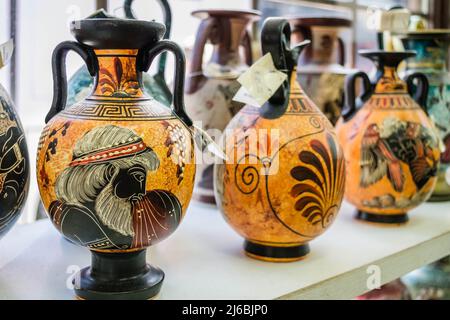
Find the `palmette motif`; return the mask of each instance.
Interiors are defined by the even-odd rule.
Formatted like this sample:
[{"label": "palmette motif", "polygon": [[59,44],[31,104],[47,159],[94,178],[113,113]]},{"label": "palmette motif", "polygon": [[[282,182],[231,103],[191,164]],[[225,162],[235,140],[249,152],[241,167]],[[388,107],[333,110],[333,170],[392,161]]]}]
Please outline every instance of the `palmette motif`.
[{"label": "palmette motif", "polygon": [[[224,164],[216,165],[215,172],[216,199],[227,222],[242,236],[251,242],[273,247],[293,247],[305,244],[325,231],[335,219],[343,197],[345,178],[345,165],[342,151],[338,143],[331,124],[300,88],[296,81],[296,74],[294,70],[291,77],[291,90],[288,107],[284,115],[275,119],[268,119],[261,116],[257,107],[245,106],[229,124],[226,133],[233,132],[225,137],[226,152],[228,159],[236,159],[235,163],[230,161]],[[251,145],[256,142],[256,149]],[[257,149],[258,153],[250,152]]]},{"label": "palmette motif", "polygon": [[[192,139],[189,131],[167,107],[144,95],[137,79],[136,66],[136,50],[95,50],[99,60],[99,83],[91,96],[61,112],[51,119],[42,134],[39,145],[37,169],[42,199],[53,223],[64,235],[75,243],[97,250],[136,250],[155,244],[172,233],[181,221],[191,196],[195,171]],[[175,154],[183,157],[174,158]]]}]

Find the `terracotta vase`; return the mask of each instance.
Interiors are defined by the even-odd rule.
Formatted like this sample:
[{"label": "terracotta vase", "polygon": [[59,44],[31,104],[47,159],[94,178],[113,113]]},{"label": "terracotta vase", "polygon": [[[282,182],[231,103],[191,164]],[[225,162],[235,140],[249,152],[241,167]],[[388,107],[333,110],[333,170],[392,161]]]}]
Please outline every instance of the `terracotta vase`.
[{"label": "terracotta vase", "polygon": [[[252,21],[259,19],[259,11],[211,10],[200,10],[191,13],[202,20],[198,29],[190,64],[190,72],[187,77],[185,94],[187,113],[207,131],[214,137],[219,136],[232,118],[244,105],[232,100],[240,86],[237,79],[252,63],[251,37],[247,29]],[[194,193],[194,198],[202,202],[215,204],[213,188],[213,163],[204,158],[199,165],[196,186]],[[204,47],[209,40],[214,46],[210,62],[203,64]]]},{"label": "terracotta vase", "polygon": [[[143,74],[143,87],[145,92],[166,106],[170,106],[172,100],[172,96],[165,79],[166,54],[164,52],[159,59],[157,72],[153,76],[147,73]],[[89,73],[85,65],[75,72],[69,80],[68,84],[67,105],[70,106],[77,102],[81,101],[91,93],[94,87],[94,79]],[[167,0],[158,0],[164,15],[164,23],[166,27],[166,32],[163,39],[169,39],[171,27],[171,10]],[[124,9],[126,18],[131,19],[136,19],[131,8],[133,0],[124,0]],[[90,19],[101,18],[112,18],[115,16],[108,15],[103,9],[98,11],[89,17]]]},{"label": "terracotta vase", "polygon": [[344,32],[348,32],[352,25],[351,20],[341,18],[311,17],[300,17],[289,18],[292,30],[291,41],[297,43],[306,39],[311,39],[311,45],[306,47],[299,59],[298,80],[305,92],[334,125],[337,121],[344,105],[344,83],[346,75],[350,74],[352,70],[346,67],[348,58],[347,47],[345,43]]},{"label": "terracotta vase", "polygon": [[[347,165],[346,199],[358,209],[357,217],[367,221],[385,223],[405,223],[408,219],[407,212],[428,199],[436,183],[439,157],[438,139],[432,124],[426,113],[424,105],[428,90],[427,78],[421,73],[410,74],[404,82],[398,77],[397,66],[404,59],[414,56],[415,52],[360,51],[361,55],[372,60],[377,66],[376,78],[371,82],[365,72],[356,72],[346,79],[346,106],[336,128],[341,143],[344,149]],[[355,83],[359,77],[363,82],[363,91],[359,97],[355,97]],[[412,92],[415,82],[419,83],[413,99],[408,92]]]},{"label": "terracotta vase", "polygon": [[[92,266],[82,269],[75,279],[75,293],[82,299],[148,299],[159,292],[164,276],[161,270],[146,263],[145,249],[168,237],[181,222],[192,195],[195,172],[193,141],[190,130],[192,122],[184,110],[183,93],[185,60],[181,49],[176,43],[161,39],[165,31],[164,25],[146,21],[106,18],[102,19],[88,19],[72,22],[71,31],[78,42],[66,41],[57,46],[53,54],[54,98],[39,145],[37,165],[38,183],[43,203],[55,227],[66,237],[76,244],[87,247],[92,253]],[[142,74],[149,69],[151,63],[158,54],[167,50],[175,55],[176,66],[173,111],[145,93],[142,82]],[[65,57],[70,50],[77,52],[84,60],[90,73],[96,79],[93,93],[80,102],[66,109]]]},{"label": "terracotta vase", "polygon": [[[27,146],[23,128],[21,124],[12,101],[4,88],[0,84],[0,238],[4,236],[11,228],[15,223],[19,217],[28,194],[29,184],[29,175],[30,167]],[[0,55],[0,68],[6,63],[6,58]],[[4,50],[8,43],[0,45],[0,53]]]},{"label": "terracotta vase", "polygon": [[450,38],[450,30],[431,30],[415,31],[400,36],[406,49],[414,50],[418,53],[416,56],[406,60],[406,72],[421,72],[427,76],[429,83],[429,88],[427,100],[427,111],[437,130],[440,138],[444,142],[445,150],[441,153],[437,184],[429,201],[445,201],[450,200],[450,73],[447,65],[448,53]]},{"label": "terracotta vase", "polygon": [[447,257],[436,262],[416,270],[401,278],[405,284],[406,284],[411,292],[414,299],[429,300],[450,300],[450,257]]},{"label": "terracotta vase", "polygon": [[247,255],[260,260],[282,262],[299,260],[309,252],[309,242],[321,234],[331,225],[338,213],[344,193],[345,167],[343,153],[338,143],[332,125],[314,103],[305,94],[296,81],[296,66],[298,56],[305,43],[289,50],[290,27],[286,19],[270,18],[265,21],[261,35],[263,55],[270,52],[277,69],[285,73],[289,77],[262,108],[247,105],[236,115],[227,127],[223,138],[227,157],[227,162],[215,165],[215,184],[216,200],[225,219],[245,240],[244,248]]}]

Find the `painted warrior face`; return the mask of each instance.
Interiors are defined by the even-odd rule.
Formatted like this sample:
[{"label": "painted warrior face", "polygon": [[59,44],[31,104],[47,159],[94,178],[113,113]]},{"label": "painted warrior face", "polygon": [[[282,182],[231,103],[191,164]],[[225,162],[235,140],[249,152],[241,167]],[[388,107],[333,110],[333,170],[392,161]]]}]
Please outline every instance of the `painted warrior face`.
[{"label": "painted warrior face", "polygon": [[122,199],[133,200],[139,200],[145,193],[146,175],[146,171],[144,167],[140,165],[137,165],[130,168],[120,169],[113,182],[114,190],[116,196]]},{"label": "painted warrior face", "polygon": [[103,224],[120,233],[125,235],[134,236],[132,225],[132,210],[133,204],[144,196],[146,192],[145,188],[147,172],[155,170],[159,167],[159,159],[152,149],[146,146],[142,139],[129,129],[112,126],[106,126],[92,130],[79,140],[74,149],[74,157],[69,167],[64,170],[57,178],[55,189],[58,199],[72,205],[87,207],[93,209]]}]

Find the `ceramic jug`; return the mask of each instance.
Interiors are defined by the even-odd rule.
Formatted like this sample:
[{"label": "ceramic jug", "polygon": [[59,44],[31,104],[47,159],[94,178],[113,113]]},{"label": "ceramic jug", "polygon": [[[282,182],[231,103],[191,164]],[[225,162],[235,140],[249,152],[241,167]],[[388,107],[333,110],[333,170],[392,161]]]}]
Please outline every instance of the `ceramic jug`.
[{"label": "ceramic jug", "polygon": [[445,201],[450,200],[450,73],[447,65],[448,53],[450,38],[450,30],[435,30],[429,29],[425,30],[409,32],[400,36],[406,49],[413,50],[417,52],[416,56],[406,60],[406,73],[419,72],[423,73],[427,76],[429,84],[429,88],[427,100],[427,111],[437,130],[445,148],[441,155],[437,183],[432,195],[429,200],[432,201]]},{"label": "ceramic jug", "polygon": [[[190,130],[192,122],[185,112],[183,98],[185,58],[180,47],[171,41],[161,39],[165,32],[164,24],[153,22],[113,18],[76,20],[71,25],[71,31],[77,41],[63,42],[55,48],[52,60],[54,83],[54,97],[39,144],[37,163],[38,181],[42,201],[54,226],[66,237],[76,244],[87,247],[93,256],[91,266],[81,270],[74,282],[76,295],[83,299],[148,299],[159,292],[164,276],[160,269],[146,264],[146,248],[168,237],[180,224],[192,195],[195,172],[193,141]],[[174,53],[176,63],[173,108],[164,106],[144,91],[142,79],[154,58],[164,50]],[[92,77],[96,78],[94,91],[84,100],[66,108],[66,82],[65,57],[71,49],[83,58]]]},{"label": "ceramic jug", "polygon": [[[243,104],[232,100],[240,86],[236,79],[252,64],[251,38],[247,28],[251,22],[259,19],[259,11],[211,10],[199,10],[192,13],[196,17],[202,19],[198,29],[190,66],[190,72],[187,77],[185,94],[187,113],[206,130],[213,136],[217,137],[224,129],[233,116],[242,108]],[[213,164],[204,159],[203,163],[199,164],[197,181],[194,193],[194,198],[202,202],[214,204],[213,179]],[[203,60],[205,44],[209,41],[214,47],[210,61],[204,64]],[[214,128],[217,132],[211,132]]]},{"label": "ceramic jug", "polygon": [[[165,105],[170,106],[172,98],[170,90],[166,83],[165,77],[166,55],[164,52],[159,58],[157,73],[153,75],[147,73],[143,74],[143,85],[146,93]],[[75,72],[69,80],[68,86],[67,105],[70,106],[77,102],[81,101],[85,98],[92,92],[94,85],[94,81],[85,65]],[[163,39],[169,39],[171,27],[171,10],[167,0],[158,0],[164,15],[164,23],[166,27],[166,32]],[[131,19],[136,19],[132,11],[132,6],[133,0],[124,0],[124,10],[126,18]],[[109,15],[102,9],[93,14],[90,18],[112,18],[113,16]]]},{"label": "ceramic jug", "polygon": [[[28,194],[29,184],[29,175],[30,167],[27,146],[23,128],[21,124],[12,101],[5,89],[0,84],[0,239],[8,232],[18,219],[25,203]],[[0,68],[6,64],[9,55],[12,54],[12,42],[8,42],[0,45]]]},{"label": "ceramic jug", "polygon": [[[426,111],[425,104],[428,88],[427,78],[421,73],[410,74],[404,81],[398,77],[397,70],[398,64],[404,59],[414,56],[415,52],[360,51],[361,55],[372,60],[377,67],[376,78],[371,81],[364,72],[357,72],[346,78],[346,105],[342,115],[337,124],[336,129],[346,157],[347,167],[346,199],[358,209],[357,217],[363,220],[382,223],[405,223],[408,219],[407,212],[429,198],[436,182],[439,159],[438,139]],[[361,95],[355,98],[355,83],[358,78],[362,79],[363,89]],[[415,89],[414,98],[409,94]]]},{"label": "ceramic jug", "polygon": [[287,75],[287,79],[269,100],[261,107],[246,105],[230,122],[223,137],[227,161],[215,165],[215,194],[218,205],[225,219],[235,231],[245,238],[244,250],[247,255],[260,260],[282,262],[299,260],[309,252],[309,242],[321,234],[332,224],[338,213],[344,193],[345,173],[344,158],[332,125],[314,103],[303,91],[296,80],[296,68],[298,56],[305,43],[290,49],[290,28],[287,20],[279,18],[268,18],[262,27],[261,40],[263,54],[270,53],[277,69]]},{"label": "ceramic jug", "polygon": [[345,32],[349,31],[352,25],[351,21],[343,18],[321,17],[303,17],[301,16],[289,18],[292,30],[292,41],[296,43],[307,39],[311,39],[311,45],[306,47],[299,59],[298,80],[305,92],[334,125],[336,123],[341,113],[344,103],[344,83],[346,75],[350,74],[352,70],[346,67],[348,60],[347,46],[345,42]]}]

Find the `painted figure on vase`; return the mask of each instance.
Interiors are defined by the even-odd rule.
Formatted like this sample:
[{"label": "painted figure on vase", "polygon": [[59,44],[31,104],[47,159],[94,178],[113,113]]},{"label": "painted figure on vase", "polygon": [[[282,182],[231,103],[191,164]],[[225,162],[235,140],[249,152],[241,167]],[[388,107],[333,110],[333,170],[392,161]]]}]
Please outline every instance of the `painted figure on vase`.
[{"label": "painted figure on vase", "polygon": [[450,41],[450,30],[435,29],[426,29],[422,30],[412,31],[398,35],[402,41],[404,47],[409,50],[413,50],[417,52],[416,56],[406,60],[405,69],[405,73],[420,72],[426,75],[429,83],[429,90],[426,104],[428,113],[439,135],[443,149],[440,159],[440,165],[438,171],[438,179],[430,201],[444,201],[450,199],[450,101],[450,74],[447,67],[448,49]]},{"label": "painted figure on vase", "polygon": [[[25,203],[27,197],[29,186],[29,160],[27,146],[23,128],[21,124],[12,101],[4,88],[0,84],[0,238],[8,232],[18,219]],[[12,41],[4,44],[0,45],[0,67],[6,64],[12,54],[13,46]]]},{"label": "painted figure on vase", "polygon": [[[361,55],[372,59],[377,65],[376,79],[372,83],[365,73],[357,72],[347,77],[346,100],[346,108],[336,127],[339,138],[344,148],[348,167],[346,197],[359,210],[357,217],[368,221],[386,223],[400,223],[408,221],[407,212],[429,198],[435,184],[439,162],[438,140],[432,124],[424,110],[424,102],[428,89],[426,77],[422,74],[412,74],[404,81],[399,78],[396,70],[399,63],[404,59],[413,55],[412,52],[361,51]],[[363,91],[359,97],[355,97],[355,81],[359,78],[363,79]],[[418,83],[414,99],[409,94],[413,89],[414,80]]]},{"label": "painted figure on vase", "polygon": [[[153,150],[145,145],[141,138],[128,129],[111,125],[96,128],[87,133],[78,141],[73,150],[73,161],[58,177],[54,188],[58,199],[51,203],[49,210],[52,221],[66,237],[75,242],[93,249],[124,249],[145,247],[156,243],[161,238],[165,238],[170,231],[176,228],[181,218],[181,205],[176,197],[169,192],[161,190],[146,191],[147,172],[158,169],[160,162]],[[76,227],[80,225],[86,226],[81,229]]]},{"label": "painted figure on vase", "polygon": [[[77,274],[74,289],[78,297],[85,299],[149,299],[160,291],[164,277],[163,271],[146,263],[145,249],[165,239],[175,231],[185,214],[192,194],[195,176],[195,160],[191,120],[185,112],[183,98],[185,59],[180,47],[173,42],[161,39],[165,31],[164,25],[154,22],[113,18],[87,19],[72,22],[71,31],[79,42],[68,41],[60,44],[55,48],[52,61],[54,80],[54,98],[39,143],[37,161],[38,184],[43,204],[56,228],[74,243],[91,249],[92,265],[84,268]],[[176,61],[173,106],[169,108],[147,94],[143,87],[142,76],[149,69],[154,58],[165,51],[173,53]],[[69,51],[75,51],[83,58],[90,74],[97,79],[90,95],[74,105],[66,107],[65,57]]]}]

